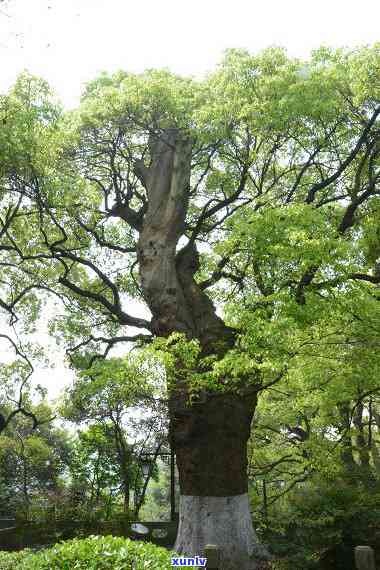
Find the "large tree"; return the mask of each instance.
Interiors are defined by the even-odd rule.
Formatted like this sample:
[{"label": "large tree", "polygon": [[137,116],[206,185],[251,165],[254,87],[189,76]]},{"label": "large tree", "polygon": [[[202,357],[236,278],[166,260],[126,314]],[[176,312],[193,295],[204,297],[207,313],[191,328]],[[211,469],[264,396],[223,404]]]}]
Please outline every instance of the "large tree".
[{"label": "large tree", "polygon": [[[220,545],[226,570],[255,568],[259,549],[253,529],[247,492],[247,442],[259,392],[287,378],[310,331],[334,319],[336,296],[374,298],[379,280],[379,175],[380,55],[378,46],[351,52],[318,50],[307,63],[288,59],[282,50],[270,49],[257,56],[235,50],[229,51],[220,67],[203,82],[177,77],[165,71],[149,71],[139,76],[121,72],[112,76],[104,75],[87,86],[79,110],[44,124],[49,131],[46,160],[33,161],[23,180],[37,211],[28,220],[35,233],[30,249],[15,248],[26,273],[40,274],[66,305],[66,316],[56,320],[55,330],[68,341],[72,360],[88,366],[119,343],[143,343],[158,338],[160,353],[171,353],[165,358],[170,414],[170,437],[177,456],[181,494],[179,527],[175,550],[192,554],[200,553],[207,542]],[[127,308],[130,296],[144,302],[149,311],[146,319]],[[18,238],[9,233],[14,249]]]}]

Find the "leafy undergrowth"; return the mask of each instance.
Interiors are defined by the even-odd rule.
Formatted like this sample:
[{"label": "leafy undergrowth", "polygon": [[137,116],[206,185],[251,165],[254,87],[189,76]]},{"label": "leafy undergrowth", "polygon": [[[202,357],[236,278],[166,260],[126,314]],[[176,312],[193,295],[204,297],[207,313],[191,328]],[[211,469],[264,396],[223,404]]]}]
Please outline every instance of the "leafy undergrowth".
[{"label": "leafy undergrowth", "polygon": [[125,538],[109,536],[92,536],[85,539],[76,539],[67,541],[45,550],[36,553],[26,550],[16,553],[10,553],[0,552],[0,570],[110,570],[157,570],[171,570],[171,558],[173,554],[165,549],[149,543],[135,542]]},{"label": "leafy undergrowth", "polygon": [[11,553],[5,552],[0,552],[0,570],[14,570],[20,567],[20,563],[30,554],[30,550],[23,550],[23,551]]}]

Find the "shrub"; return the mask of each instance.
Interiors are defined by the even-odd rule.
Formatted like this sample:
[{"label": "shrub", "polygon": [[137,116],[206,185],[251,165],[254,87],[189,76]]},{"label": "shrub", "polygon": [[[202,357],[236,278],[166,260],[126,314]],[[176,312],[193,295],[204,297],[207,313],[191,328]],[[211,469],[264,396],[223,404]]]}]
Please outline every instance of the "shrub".
[{"label": "shrub", "polygon": [[109,536],[92,536],[85,539],[75,539],[63,542],[45,550],[32,554],[28,552],[22,556],[22,553],[4,555],[4,566],[0,566],[0,570],[112,570],[162,570],[171,570],[171,553],[163,548],[154,545],[150,543],[136,542],[125,538]]},{"label": "shrub", "polygon": [[380,538],[380,485],[375,483],[365,485],[359,481],[354,483],[342,477],[327,480],[316,474],[308,483],[289,493],[280,501],[271,507],[268,517],[256,518],[262,540],[269,545],[269,549],[279,559],[272,566],[274,570],[307,570],[311,569],[338,570],[350,570],[355,568],[354,557],[354,546],[362,544],[372,546],[375,550],[379,550]]},{"label": "shrub", "polygon": [[30,555],[31,551],[26,549],[19,552],[0,552],[0,570],[17,570],[20,566],[21,562]]}]

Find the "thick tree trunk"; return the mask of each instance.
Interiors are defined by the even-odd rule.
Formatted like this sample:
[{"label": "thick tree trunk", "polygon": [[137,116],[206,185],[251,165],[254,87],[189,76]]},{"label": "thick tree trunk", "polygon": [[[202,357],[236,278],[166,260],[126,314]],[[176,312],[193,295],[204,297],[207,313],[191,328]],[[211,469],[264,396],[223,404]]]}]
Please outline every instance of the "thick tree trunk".
[{"label": "thick tree trunk", "polygon": [[215,496],[220,497],[243,494],[247,492],[247,451],[246,447],[250,432],[250,425],[256,403],[253,398],[243,398],[230,394],[208,394],[201,403],[188,404],[185,393],[177,391],[173,392],[169,403],[170,417],[170,437],[176,452],[180,488],[183,495]]},{"label": "thick tree trunk", "polygon": [[[253,570],[257,566],[252,556],[260,551],[252,525],[247,492],[247,442],[256,401],[256,395],[218,394],[202,393],[202,398],[190,406],[188,399],[188,386],[179,381],[171,392],[169,405],[171,442],[176,452],[181,494],[180,505],[180,521],[175,548],[177,552],[193,555],[201,554],[206,543],[216,543],[222,550],[223,570]],[[234,343],[234,333],[217,315],[212,302],[196,283],[194,276],[198,268],[198,256],[194,243],[188,243],[181,251],[177,251],[178,239],[183,235],[190,183],[191,142],[174,129],[169,129],[150,143],[151,165],[136,164],[136,172],[147,189],[148,205],[140,233],[138,248],[141,284],[145,299],[152,313],[152,329],[159,336],[167,336],[174,332],[183,332],[187,337],[199,339],[203,355],[214,353],[221,357]]]},{"label": "thick tree trunk", "polygon": [[257,558],[260,554],[262,547],[257,544],[257,538],[254,532],[252,524],[248,493],[223,497],[205,496],[194,496],[180,495],[180,515],[177,539],[174,547],[174,551],[191,556],[203,554],[205,545],[210,544],[218,545],[221,549],[221,568],[231,570],[253,570],[259,567]]},{"label": "thick tree trunk", "polygon": [[184,396],[173,393],[170,403],[170,413],[171,417],[170,434],[172,444],[176,450],[180,484],[180,517],[178,534],[174,550],[193,556],[202,553],[206,544],[217,544],[222,550],[222,567],[228,569],[252,569],[256,567],[254,556],[258,557],[263,554],[253,529],[247,491],[247,443],[250,433],[250,425],[256,402],[255,397],[243,398],[231,395],[208,395],[207,400],[187,407]]}]

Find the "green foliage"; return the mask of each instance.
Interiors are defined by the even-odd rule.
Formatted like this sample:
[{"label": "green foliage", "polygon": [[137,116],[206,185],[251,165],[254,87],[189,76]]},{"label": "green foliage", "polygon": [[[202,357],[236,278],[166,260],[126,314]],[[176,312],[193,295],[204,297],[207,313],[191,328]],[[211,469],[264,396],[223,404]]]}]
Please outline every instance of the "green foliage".
[{"label": "green foliage", "polygon": [[[60,411],[64,418],[81,425],[86,424],[86,429],[79,432],[77,439],[73,441],[69,465],[73,513],[76,518],[86,512],[86,518],[90,516],[109,519],[114,510],[120,509],[123,493],[125,513],[130,507],[130,493],[134,495],[134,517],[138,516],[138,510],[143,502],[145,490],[139,455],[148,446],[150,452],[157,447],[164,438],[163,427],[166,418],[152,414],[152,401],[162,393],[162,372],[156,360],[146,352],[139,353],[131,353],[124,357],[97,361],[90,367],[80,371],[77,380],[74,385],[66,390],[61,402]],[[130,417],[137,406],[144,407],[145,415],[139,420],[134,420]],[[157,470],[152,463],[148,477],[157,477]]]},{"label": "green foliage", "polygon": [[23,72],[19,77],[8,95],[1,98],[0,103],[0,113],[2,124],[0,139],[1,156],[0,167],[0,176],[7,175],[13,169],[27,176],[31,175],[33,171],[48,174],[48,162],[53,159],[57,149],[55,137],[55,125],[61,109],[52,101],[49,87],[46,82]]},{"label": "green foliage", "polygon": [[[356,295],[355,318],[350,317],[350,300],[343,294],[337,301],[332,319],[320,311],[319,318],[293,340],[292,352],[299,348],[299,354],[290,359],[286,381],[272,387],[260,398],[252,430],[250,474],[252,480],[259,480],[251,494],[254,512],[258,512],[258,521],[262,532],[276,554],[283,557],[280,568],[318,568],[319,559],[329,559],[331,568],[351,568],[353,546],[364,542],[377,546],[380,516],[378,505],[380,495],[378,454],[379,444],[379,426],[373,420],[379,405],[378,396],[378,352],[373,348],[378,346],[380,329],[377,302],[363,291],[363,296]],[[293,435],[301,429],[305,440],[296,439]],[[262,480],[267,485],[265,495]]]},{"label": "green foliage", "polygon": [[86,539],[75,539],[58,544],[53,547],[35,554],[28,553],[6,554],[0,555],[0,570],[72,570],[73,568],[95,570],[122,570],[126,569],[144,570],[148,567],[153,570],[171,569],[171,553],[164,549],[149,543],[136,542],[126,539],[109,536],[105,537],[92,536]]},{"label": "green foliage", "polygon": [[[122,450],[125,479],[130,480],[131,456],[124,420],[133,406],[150,397],[165,396],[180,379],[187,385],[191,402],[201,391],[234,393],[261,392],[251,442],[250,477],[268,484],[268,495],[253,498],[254,505],[262,508],[261,528],[271,525],[298,544],[305,543],[299,559],[291,563],[305,567],[321,554],[322,537],[332,546],[342,539],[345,524],[354,533],[355,518],[368,530],[373,523],[362,514],[366,500],[377,504],[376,483],[379,471],[379,286],[379,155],[378,124],[380,45],[352,50],[320,48],[306,61],[289,58],[283,49],[272,48],[253,55],[244,50],[229,50],[217,70],[202,81],[179,77],[166,70],[103,75],[88,84],[78,110],[64,114],[52,99],[45,82],[24,74],[0,104],[0,155],[1,197],[5,213],[1,229],[2,262],[8,272],[0,288],[4,307],[16,298],[24,332],[33,330],[41,305],[43,290],[53,291],[65,309],[50,322],[50,331],[65,344],[78,377],[61,402],[64,418],[92,424],[72,446],[72,474],[81,489],[96,474],[100,496],[115,488],[116,452]],[[150,299],[139,280],[139,233],[150,199],[143,174],[154,156],[152,140],[166,128],[178,128],[193,141],[188,212],[172,250],[190,240],[203,252],[193,266],[198,284],[216,304],[231,337],[202,345],[203,305],[194,308],[195,321],[190,339],[175,331],[166,338],[155,339],[155,320],[166,318],[159,291]],[[35,473],[35,486],[47,478],[42,469],[52,451],[48,439],[28,434],[19,460],[14,437],[6,433],[1,456]],[[151,325],[126,313],[130,298],[147,301],[154,317]],[[1,379],[11,385],[27,378],[28,368],[19,361],[4,366]],[[109,351],[122,342],[132,342],[140,350],[131,357],[109,357]],[[134,325],[153,334],[131,337],[125,327]],[[295,428],[303,430],[304,439],[289,438]],[[194,307],[186,307],[186,315],[191,318]],[[162,271],[166,271],[168,258],[163,258]],[[373,525],[379,520],[376,507]],[[353,509],[342,508],[349,501]]]},{"label": "green foliage", "polygon": [[154,388],[154,379],[147,377],[143,362],[127,356],[123,358],[111,358],[107,360],[95,362],[92,367],[81,372],[78,380],[73,389],[68,389],[62,410],[66,418],[79,419],[80,415],[87,418],[96,418],[105,414],[105,411],[113,410],[120,404],[124,409],[135,403],[137,398],[141,399]]},{"label": "green foliage", "polygon": [[106,520],[110,518],[119,502],[119,498],[121,475],[111,429],[109,425],[97,424],[92,424],[85,430],[79,431],[77,437],[73,439],[68,466],[68,472],[70,476],[69,491],[69,497],[61,515],[74,520],[80,520],[97,519]]},{"label": "green foliage", "polygon": [[21,551],[12,553],[8,552],[4,552],[0,551],[0,570],[16,570],[20,568],[24,560],[28,560],[32,554],[30,550],[25,549]]},{"label": "green foliage", "polygon": [[354,546],[361,544],[368,544],[378,549],[380,491],[366,488],[362,486],[356,487],[341,477],[324,478],[317,475],[308,482],[289,493],[285,500],[270,509],[269,514],[266,518],[259,518],[260,535],[264,537],[274,555],[281,560],[275,568],[301,570],[305,568],[321,568],[325,562],[327,568],[341,569],[354,567],[352,561]]},{"label": "green foliage", "polygon": [[[54,504],[62,489],[70,443],[66,432],[54,426],[50,420],[42,424],[33,430],[30,418],[18,414],[0,436],[0,500],[10,512],[15,511],[20,518],[33,519],[38,510],[37,506],[43,504],[47,507],[50,502]],[[31,411],[39,418],[49,420],[53,417],[51,408],[44,402],[30,407]]]}]

